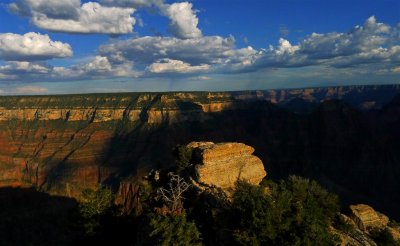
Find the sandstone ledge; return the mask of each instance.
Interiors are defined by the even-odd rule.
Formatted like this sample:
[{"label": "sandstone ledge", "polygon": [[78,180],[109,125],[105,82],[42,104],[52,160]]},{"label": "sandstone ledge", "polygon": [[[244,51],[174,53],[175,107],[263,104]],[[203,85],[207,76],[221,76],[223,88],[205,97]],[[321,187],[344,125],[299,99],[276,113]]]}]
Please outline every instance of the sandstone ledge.
[{"label": "sandstone ledge", "polygon": [[370,228],[382,228],[386,227],[389,221],[388,217],[378,212],[377,212],[371,207],[367,205],[363,204],[359,204],[357,205],[352,205],[351,204],[350,209],[352,213],[352,217],[355,222],[360,229],[365,231],[369,229]]},{"label": "sandstone ledge", "polygon": [[255,149],[242,143],[223,143],[203,142],[192,142],[186,146],[192,148],[194,156],[198,163],[195,167],[195,181],[206,186],[215,186],[225,190],[234,187],[236,180],[245,180],[252,184],[258,185],[266,175],[262,161],[257,157],[252,154]]}]

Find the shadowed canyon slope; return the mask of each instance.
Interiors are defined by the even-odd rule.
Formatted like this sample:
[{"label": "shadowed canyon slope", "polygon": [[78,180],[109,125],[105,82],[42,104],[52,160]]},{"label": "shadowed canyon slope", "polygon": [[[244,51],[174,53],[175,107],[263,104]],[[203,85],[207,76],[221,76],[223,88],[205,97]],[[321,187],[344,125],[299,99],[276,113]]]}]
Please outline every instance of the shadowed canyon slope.
[{"label": "shadowed canyon slope", "polygon": [[0,97],[0,186],[33,186],[49,192],[72,196],[76,195],[85,187],[92,186],[99,182],[115,185],[126,179],[132,180],[154,168],[164,167],[173,163],[172,151],[176,144],[186,144],[193,141],[242,142],[255,148],[255,154],[263,161],[270,178],[276,179],[283,178],[290,174],[296,174],[316,179],[329,189],[340,194],[346,203],[353,202],[370,204],[395,219],[400,217],[397,208],[400,201],[400,185],[396,178],[400,175],[400,131],[398,127],[400,120],[400,97],[395,97],[400,91],[400,85],[382,86],[361,86],[326,88],[219,93],[198,92],[192,93],[131,93],[80,95]]}]

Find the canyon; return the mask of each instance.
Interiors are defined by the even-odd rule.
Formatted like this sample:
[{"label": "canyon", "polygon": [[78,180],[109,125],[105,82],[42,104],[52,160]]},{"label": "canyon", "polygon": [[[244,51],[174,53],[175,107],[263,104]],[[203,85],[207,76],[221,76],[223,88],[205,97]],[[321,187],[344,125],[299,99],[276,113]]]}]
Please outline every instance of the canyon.
[{"label": "canyon", "polygon": [[193,141],[239,142],[255,147],[254,155],[260,158],[268,172],[268,177],[275,180],[294,174],[316,179],[325,187],[341,196],[343,204],[366,203],[396,219],[400,218],[397,208],[400,201],[400,187],[397,181],[400,171],[399,159],[400,133],[397,127],[400,119],[400,85],[385,85],[257,91],[229,92],[194,92],[136,93],[35,96],[14,96],[0,97],[0,187],[32,187],[53,194],[75,197],[86,187],[93,187],[100,182],[121,190],[136,190],[130,185],[153,169],[169,167],[174,163],[173,149],[178,144],[187,144]]},{"label": "canyon", "polygon": [[373,109],[379,108],[390,101],[400,90],[400,85],[384,85],[382,86],[357,86],[321,88],[257,91],[227,92],[203,92],[135,93],[101,94],[46,96],[20,96],[0,97],[0,121],[19,120],[31,121],[36,120],[44,121],[49,120],[80,121],[103,122],[118,120],[125,120],[134,121],[143,120],[144,114],[148,123],[160,123],[166,120],[170,123],[189,120],[198,120],[189,116],[201,113],[212,113],[234,108],[239,101],[259,100],[268,101],[275,104],[281,104],[285,107],[287,103],[293,103],[293,99],[300,99],[310,102],[318,103],[325,100],[334,99],[341,99],[360,109]]}]

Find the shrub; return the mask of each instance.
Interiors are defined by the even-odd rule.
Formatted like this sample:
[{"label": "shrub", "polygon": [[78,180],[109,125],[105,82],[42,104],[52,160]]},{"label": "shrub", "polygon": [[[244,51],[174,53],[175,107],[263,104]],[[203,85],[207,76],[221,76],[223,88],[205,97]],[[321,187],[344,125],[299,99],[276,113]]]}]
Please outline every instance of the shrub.
[{"label": "shrub", "polygon": [[112,192],[110,188],[98,186],[94,189],[85,189],[82,193],[81,198],[81,202],[79,205],[79,212],[83,219],[83,225],[85,229],[86,234],[93,235],[100,224],[101,217],[112,211],[114,197]]},{"label": "shrub", "polygon": [[377,229],[370,231],[370,235],[373,240],[380,246],[400,246],[400,242],[399,240],[395,240],[388,228],[384,228],[386,229]]},{"label": "shrub", "polygon": [[176,156],[176,171],[177,173],[181,173],[187,169],[190,166],[192,157],[193,149],[191,148],[185,147],[187,146],[178,145],[174,152]]},{"label": "shrub", "polygon": [[294,176],[285,181],[278,183],[268,182],[268,189],[261,186],[254,186],[242,181],[238,182],[234,191],[233,196],[232,206],[238,215],[238,219],[234,234],[236,242],[241,245],[311,245],[317,241],[320,245],[334,245],[335,238],[329,233],[328,229],[338,211],[337,198],[319,186],[316,182]]},{"label": "shrub", "polygon": [[188,222],[185,214],[175,216],[173,215],[169,215],[165,216],[157,214],[150,214],[150,221],[148,229],[148,236],[146,240],[148,244],[155,245],[201,245],[200,240],[200,234],[197,228],[195,222]]}]

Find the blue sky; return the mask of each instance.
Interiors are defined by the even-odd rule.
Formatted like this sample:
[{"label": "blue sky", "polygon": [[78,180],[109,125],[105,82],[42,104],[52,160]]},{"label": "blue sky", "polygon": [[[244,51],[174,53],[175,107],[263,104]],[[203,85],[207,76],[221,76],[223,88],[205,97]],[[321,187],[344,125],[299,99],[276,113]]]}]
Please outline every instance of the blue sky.
[{"label": "blue sky", "polygon": [[202,90],[237,90],[308,87],[359,84],[375,84],[400,83],[400,2],[396,0],[269,0],[204,0],[182,1],[146,0],[103,0],[91,1],[69,0],[4,0],[0,7],[0,94],[46,94],[137,91]]}]

